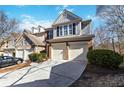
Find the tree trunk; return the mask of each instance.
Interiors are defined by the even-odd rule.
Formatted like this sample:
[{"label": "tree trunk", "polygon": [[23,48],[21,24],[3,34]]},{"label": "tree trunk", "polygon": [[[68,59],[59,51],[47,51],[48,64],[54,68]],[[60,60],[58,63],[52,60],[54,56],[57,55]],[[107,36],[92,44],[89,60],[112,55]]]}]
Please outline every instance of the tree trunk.
[{"label": "tree trunk", "polygon": [[113,51],[115,51],[114,39],[113,37],[112,39],[112,43]]}]

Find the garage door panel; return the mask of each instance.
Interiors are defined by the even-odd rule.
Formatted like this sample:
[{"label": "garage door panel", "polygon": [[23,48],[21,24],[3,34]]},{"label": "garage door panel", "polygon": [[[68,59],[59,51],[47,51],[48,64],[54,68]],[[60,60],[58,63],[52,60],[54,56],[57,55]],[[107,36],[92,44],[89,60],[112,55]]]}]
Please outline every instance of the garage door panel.
[{"label": "garage door panel", "polygon": [[28,55],[32,53],[32,51],[27,49],[27,50],[24,51],[24,60],[25,60],[29,59]]},{"label": "garage door panel", "polygon": [[70,60],[74,60],[85,61],[88,59],[86,57],[88,49],[87,48],[87,44],[85,43],[79,42],[74,43],[70,44],[69,56]]},{"label": "garage door panel", "polygon": [[16,53],[16,57],[23,58],[25,60],[29,59],[28,58],[28,55],[32,53],[33,52],[29,49],[25,49],[27,50],[17,50]]},{"label": "garage door panel", "polygon": [[54,59],[63,60],[64,58],[64,52],[66,47],[64,43],[59,43],[61,44],[53,44],[52,47],[53,47],[52,52],[52,59]]},{"label": "garage door panel", "polygon": [[21,58],[23,58],[23,51],[21,50],[17,50],[16,53],[16,57]]}]

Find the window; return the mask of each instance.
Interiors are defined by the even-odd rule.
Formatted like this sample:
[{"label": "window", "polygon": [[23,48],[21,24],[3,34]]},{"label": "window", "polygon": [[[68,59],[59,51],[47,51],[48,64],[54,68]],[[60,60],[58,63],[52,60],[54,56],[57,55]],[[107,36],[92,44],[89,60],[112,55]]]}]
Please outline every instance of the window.
[{"label": "window", "polygon": [[72,24],[70,24],[69,27],[69,33],[71,36],[73,31],[72,28]]},{"label": "window", "polygon": [[13,38],[12,43],[12,45],[15,45],[16,40]]},{"label": "window", "polygon": [[63,34],[62,30],[62,26],[58,27],[60,28],[60,36],[64,35]]},{"label": "window", "polygon": [[8,48],[8,40],[7,43],[6,48]]},{"label": "window", "polygon": [[68,29],[66,24],[64,27],[64,35],[68,35]]},{"label": "window", "polygon": [[51,30],[52,31],[48,31],[48,36],[47,37],[48,39],[52,39],[53,37],[53,31]]},{"label": "window", "polygon": [[73,23],[73,35],[77,34],[76,33],[76,25],[77,24]]},{"label": "window", "polygon": [[21,40],[21,45],[23,45],[23,40]]},{"label": "window", "polygon": [[76,35],[76,25],[78,24],[74,23],[71,23],[73,24],[70,24],[62,26],[58,26],[57,29],[57,36],[66,36],[70,34],[71,35]]},{"label": "window", "polygon": [[57,36],[59,36],[59,27],[57,27]]},{"label": "window", "polygon": [[54,38],[53,37],[53,30],[51,30],[50,33],[50,39]]},{"label": "window", "polygon": [[24,45],[28,45],[28,43],[25,39],[24,41]]}]

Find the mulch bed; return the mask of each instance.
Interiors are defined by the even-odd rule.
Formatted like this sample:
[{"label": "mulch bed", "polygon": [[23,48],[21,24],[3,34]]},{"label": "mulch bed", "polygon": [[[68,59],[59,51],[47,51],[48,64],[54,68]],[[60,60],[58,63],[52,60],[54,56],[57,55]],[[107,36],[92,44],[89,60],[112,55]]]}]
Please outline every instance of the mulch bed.
[{"label": "mulch bed", "polygon": [[70,87],[123,87],[124,85],[124,67],[119,68],[121,69],[113,70],[103,68],[88,64],[85,70],[82,74],[80,78],[71,85]]},{"label": "mulch bed", "polygon": [[10,71],[17,70],[15,69],[20,69],[25,67],[30,66],[31,62],[27,62],[25,63],[17,64],[15,65],[3,68],[0,68],[0,73],[4,73]]}]

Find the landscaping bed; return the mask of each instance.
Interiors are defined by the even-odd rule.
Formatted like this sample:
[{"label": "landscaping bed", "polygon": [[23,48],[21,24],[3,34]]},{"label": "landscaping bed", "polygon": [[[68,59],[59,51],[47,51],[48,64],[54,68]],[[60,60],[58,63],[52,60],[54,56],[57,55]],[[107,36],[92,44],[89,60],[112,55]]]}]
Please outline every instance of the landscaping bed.
[{"label": "landscaping bed", "polygon": [[31,62],[27,62],[25,63],[18,64],[11,66],[9,66],[4,68],[0,68],[0,73],[4,73],[10,71],[17,70],[15,69],[20,69],[25,67],[30,66]]},{"label": "landscaping bed", "polygon": [[88,64],[85,70],[82,74],[80,78],[71,85],[71,87],[116,87],[121,86],[119,87],[124,87],[124,68],[123,66],[118,69],[113,70],[100,67],[94,65]]}]

